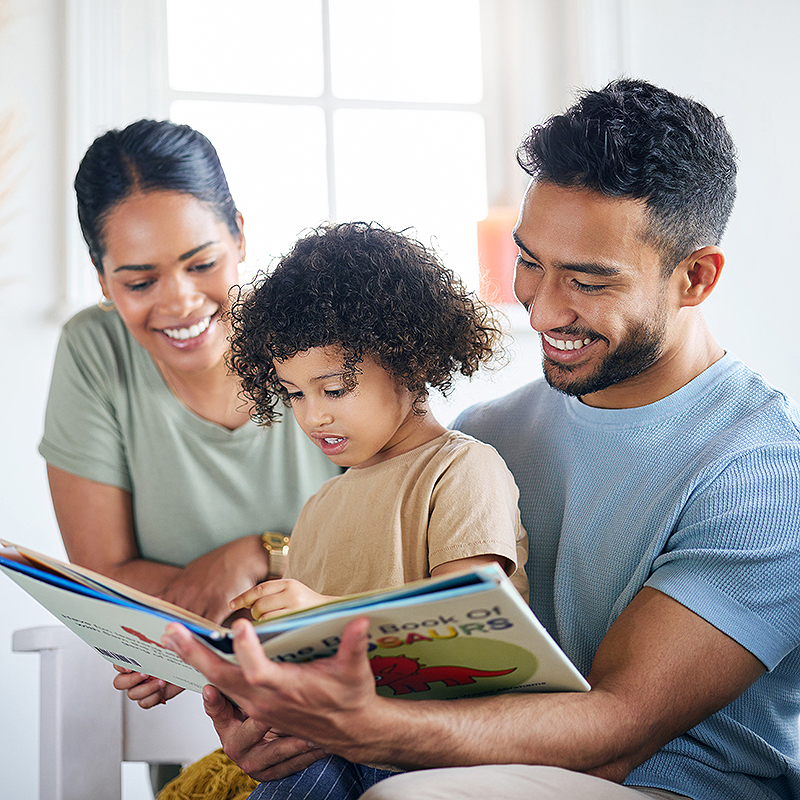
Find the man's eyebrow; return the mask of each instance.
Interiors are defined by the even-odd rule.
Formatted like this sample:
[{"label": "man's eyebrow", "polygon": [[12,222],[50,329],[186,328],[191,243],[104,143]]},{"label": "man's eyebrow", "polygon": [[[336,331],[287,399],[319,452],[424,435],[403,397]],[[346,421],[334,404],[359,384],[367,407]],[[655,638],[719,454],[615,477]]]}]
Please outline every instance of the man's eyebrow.
[{"label": "man's eyebrow", "polygon": [[[195,247],[178,257],[178,261],[184,261],[189,259],[204,249],[218,242],[212,240]],[[130,265],[123,265],[115,269],[114,272],[127,271],[146,271],[154,269],[152,264],[132,264]]]},{"label": "man's eyebrow", "polygon": [[[621,271],[617,268],[608,265],[595,262],[581,262],[569,263],[557,263],[556,268],[563,271],[567,271],[590,275],[605,277],[612,277],[620,275]],[[516,245],[535,261],[539,262],[540,260],[531,250],[526,247],[514,231],[513,238]]]}]

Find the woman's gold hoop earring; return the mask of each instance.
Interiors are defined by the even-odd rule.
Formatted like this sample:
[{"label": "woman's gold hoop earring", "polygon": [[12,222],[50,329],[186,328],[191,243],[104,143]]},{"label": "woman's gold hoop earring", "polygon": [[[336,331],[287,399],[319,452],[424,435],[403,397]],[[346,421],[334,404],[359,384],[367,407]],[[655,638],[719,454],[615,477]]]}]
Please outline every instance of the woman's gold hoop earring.
[{"label": "woman's gold hoop earring", "polygon": [[104,297],[98,301],[97,305],[103,312],[108,312],[114,309],[115,307],[114,301]]}]

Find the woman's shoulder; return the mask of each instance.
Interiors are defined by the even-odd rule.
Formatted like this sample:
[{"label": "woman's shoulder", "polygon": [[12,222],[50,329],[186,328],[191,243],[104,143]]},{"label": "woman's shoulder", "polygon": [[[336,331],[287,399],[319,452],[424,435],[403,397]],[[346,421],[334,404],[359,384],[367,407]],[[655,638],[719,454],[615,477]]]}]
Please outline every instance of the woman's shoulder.
[{"label": "woman's shoulder", "polygon": [[114,310],[105,311],[96,306],[92,306],[81,310],[69,319],[62,327],[62,336],[77,345],[94,343],[98,345],[114,346],[117,342],[130,340],[130,335],[118,313]]},{"label": "woman's shoulder", "polygon": [[78,312],[62,326],[61,347],[68,349],[73,359],[101,364],[108,368],[113,364],[119,368],[131,363],[141,361],[144,351],[134,340],[116,310],[104,311],[97,307],[89,307]]},{"label": "woman's shoulder", "polygon": [[72,376],[72,380],[106,386],[106,391],[114,391],[114,385],[123,390],[132,383],[139,383],[144,375],[149,375],[155,368],[145,350],[133,339],[116,311],[104,311],[95,306],[81,310],[64,324],[56,356],[54,371],[56,375],[61,374]]}]

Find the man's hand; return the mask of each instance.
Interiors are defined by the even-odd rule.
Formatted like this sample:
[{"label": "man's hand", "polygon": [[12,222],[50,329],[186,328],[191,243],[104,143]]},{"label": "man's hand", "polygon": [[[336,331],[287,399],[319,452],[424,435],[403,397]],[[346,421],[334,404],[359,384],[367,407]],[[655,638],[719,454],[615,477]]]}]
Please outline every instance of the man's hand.
[{"label": "man's hand", "polygon": [[214,687],[209,685],[203,688],[204,709],[213,722],[227,756],[241,767],[243,771],[258,781],[276,780],[302,770],[327,754],[324,750],[302,739],[286,736],[276,730],[263,725],[248,717],[239,709],[234,706]]},{"label": "man's hand", "polygon": [[256,585],[234,598],[230,603],[230,609],[234,611],[250,609],[253,619],[257,620],[292,611],[297,611],[327,602],[338,598],[317,593],[299,581],[292,579],[274,579]]},{"label": "man's hand", "polygon": [[255,739],[247,733],[257,724],[263,731],[276,726],[283,732],[319,746],[328,751],[356,761],[358,749],[370,740],[371,723],[381,715],[374,707],[386,701],[375,693],[374,679],[367,656],[367,633],[369,622],[365,617],[350,622],[342,633],[339,649],[335,656],[300,664],[271,662],[266,656],[251,624],[243,619],[234,623],[234,651],[239,661],[238,665],[226,661],[195,640],[186,628],[174,623],[167,627],[162,643],[199,671],[243,712],[240,728],[247,722],[247,730],[239,732],[226,715],[218,728],[226,752],[236,761],[244,755],[235,737],[244,736],[250,747]]}]

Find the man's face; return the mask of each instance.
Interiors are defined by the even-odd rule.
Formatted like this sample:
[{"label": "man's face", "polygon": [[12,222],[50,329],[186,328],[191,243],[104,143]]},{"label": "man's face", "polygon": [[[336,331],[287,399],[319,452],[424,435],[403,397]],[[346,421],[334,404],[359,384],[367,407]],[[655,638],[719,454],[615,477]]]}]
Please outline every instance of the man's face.
[{"label": "man's face", "polygon": [[544,375],[554,388],[579,397],[592,406],[621,407],[640,405],[653,368],[669,355],[672,315],[669,303],[670,280],[662,277],[659,253],[641,239],[647,219],[644,204],[634,200],[610,198],[591,190],[562,188],[543,182],[529,185],[514,236],[519,249],[514,286],[516,296],[528,311],[531,326],[541,334]]}]

